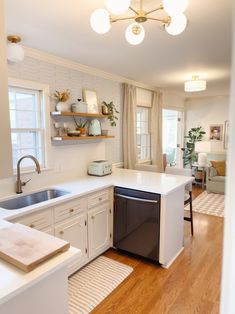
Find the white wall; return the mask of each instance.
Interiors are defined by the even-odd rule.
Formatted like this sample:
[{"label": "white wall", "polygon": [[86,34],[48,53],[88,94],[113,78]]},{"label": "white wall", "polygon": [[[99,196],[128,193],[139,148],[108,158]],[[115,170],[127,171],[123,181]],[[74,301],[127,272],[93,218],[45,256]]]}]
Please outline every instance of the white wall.
[{"label": "white wall", "polygon": [[[108,121],[102,122],[104,128],[109,129],[111,134],[116,138],[103,141],[86,142],[85,144],[80,142],[69,145],[68,143],[60,144],[49,144],[50,158],[52,160],[49,170],[40,175],[33,173],[25,175],[22,179],[34,178],[23,190],[28,191],[66,180],[73,179],[79,176],[85,175],[87,170],[87,165],[90,161],[100,159],[107,159],[114,163],[122,162],[122,135],[121,131],[122,121],[122,90],[121,83],[76,70],[66,66],[54,64],[30,57],[26,56],[25,61],[19,64],[8,66],[8,76],[14,78],[38,82],[49,85],[51,94],[56,90],[62,90],[69,89],[71,92],[71,103],[78,98],[82,98],[82,88],[96,89],[100,103],[104,100],[107,102],[113,101],[120,113],[116,128],[110,127]],[[0,196],[5,196],[14,192],[15,177],[11,177],[0,181]],[[53,126],[53,121],[49,115],[46,117],[51,120],[51,134],[54,131]],[[51,100],[50,111],[54,110],[55,103]],[[72,118],[66,118],[65,122],[67,122],[73,125]],[[5,102],[4,109],[8,114],[8,104]],[[8,116],[6,114],[3,119],[8,120]],[[61,119],[57,118],[57,121],[64,121]]]},{"label": "white wall", "polygon": [[185,99],[183,96],[177,94],[177,93],[166,91],[168,90],[162,90],[163,94],[163,107],[166,108],[173,109],[177,110],[184,111],[185,103],[184,105]]},{"label": "white wall", "polygon": [[222,284],[221,299],[220,314],[235,314],[235,300],[234,296],[235,286],[235,219],[235,175],[234,177],[235,169],[235,119],[235,51],[235,24],[234,20],[235,14],[235,6],[233,6],[233,50],[232,57],[233,65],[232,72],[230,108],[229,109],[230,131],[228,161],[228,173],[226,189],[225,219],[224,236],[223,268],[222,277]]},{"label": "white wall", "polygon": [[216,96],[214,97],[209,97],[195,98],[189,99],[185,101],[185,114],[186,132],[193,127],[202,126],[205,132],[207,132],[205,139],[209,139],[209,124],[222,124],[224,129],[225,120],[228,120],[229,96]]},{"label": "white wall", "polygon": [[9,113],[8,106],[7,83],[7,75],[6,52],[6,38],[4,20],[4,7],[3,9],[4,1],[0,0],[0,96],[1,94],[0,103],[0,179],[8,176],[12,173],[11,166],[11,161],[9,157],[11,154],[10,138],[9,125]]}]

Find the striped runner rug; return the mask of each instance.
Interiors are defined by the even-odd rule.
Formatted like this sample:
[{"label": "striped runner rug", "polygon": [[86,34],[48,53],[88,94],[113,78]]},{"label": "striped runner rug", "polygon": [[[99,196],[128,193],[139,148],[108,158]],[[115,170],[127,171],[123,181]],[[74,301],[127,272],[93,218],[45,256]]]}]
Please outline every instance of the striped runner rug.
[{"label": "striped runner rug", "polygon": [[128,277],[133,270],[133,268],[103,256],[100,256],[92,262],[87,266],[82,269],[69,278],[68,288],[69,292],[69,314],[85,314],[89,313],[115,289],[124,279]]},{"label": "striped runner rug", "polygon": [[[194,201],[193,199],[193,211],[201,213],[220,217],[224,217],[224,195],[220,194],[210,193],[208,193],[205,191],[199,195]],[[189,210],[189,205],[185,206],[185,210]]]}]

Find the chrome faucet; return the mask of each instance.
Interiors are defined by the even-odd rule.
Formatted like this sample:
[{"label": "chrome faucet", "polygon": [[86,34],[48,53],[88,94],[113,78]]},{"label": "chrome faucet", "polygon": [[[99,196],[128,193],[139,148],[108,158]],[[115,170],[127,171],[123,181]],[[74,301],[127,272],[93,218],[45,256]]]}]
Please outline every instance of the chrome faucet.
[{"label": "chrome faucet", "polygon": [[38,161],[34,156],[30,155],[25,155],[18,160],[17,165],[17,175],[16,188],[16,192],[17,194],[21,194],[23,192],[22,190],[22,186],[25,186],[31,179],[25,182],[22,182],[20,176],[20,165],[22,160],[28,158],[33,160],[36,166],[36,170],[39,175],[41,172],[40,166]]}]

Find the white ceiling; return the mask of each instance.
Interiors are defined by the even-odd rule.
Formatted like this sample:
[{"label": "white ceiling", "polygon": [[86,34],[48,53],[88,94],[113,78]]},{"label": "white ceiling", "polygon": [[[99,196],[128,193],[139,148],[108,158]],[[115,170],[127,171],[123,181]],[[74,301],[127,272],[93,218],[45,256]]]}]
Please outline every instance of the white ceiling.
[{"label": "white ceiling", "polygon": [[[95,8],[104,7],[104,0],[89,1],[85,0],[43,0],[37,1],[23,0],[19,1],[11,0],[6,0],[6,22],[7,34],[18,34],[22,36],[24,45],[51,53],[97,68],[154,86],[164,88],[183,93],[183,82],[193,74],[198,74],[207,79],[208,83],[207,92],[188,94],[184,96],[220,95],[228,93],[230,72],[231,28],[231,14],[232,0],[190,0],[190,5],[186,12],[189,22],[185,32],[178,36],[171,36],[161,29],[159,23],[150,20],[144,24],[146,35],[144,42],[138,46],[132,46],[126,42],[124,35],[125,29],[130,22],[126,21],[113,24],[109,33],[102,35],[95,34],[90,27],[89,20],[90,15]],[[145,0],[146,4],[150,9],[157,6],[161,2],[157,0]],[[140,2],[137,0],[133,0],[133,7]]]}]

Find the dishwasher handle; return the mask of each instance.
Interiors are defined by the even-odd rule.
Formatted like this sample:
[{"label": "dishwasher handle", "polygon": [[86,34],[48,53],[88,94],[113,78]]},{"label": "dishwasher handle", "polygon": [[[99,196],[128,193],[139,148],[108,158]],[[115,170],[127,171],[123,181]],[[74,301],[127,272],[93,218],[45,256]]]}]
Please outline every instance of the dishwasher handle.
[{"label": "dishwasher handle", "polygon": [[156,204],[159,202],[156,200],[152,200],[140,198],[133,197],[120,194],[114,194],[114,196],[115,196],[126,199],[138,201],[150,203],[154,203]]}]

